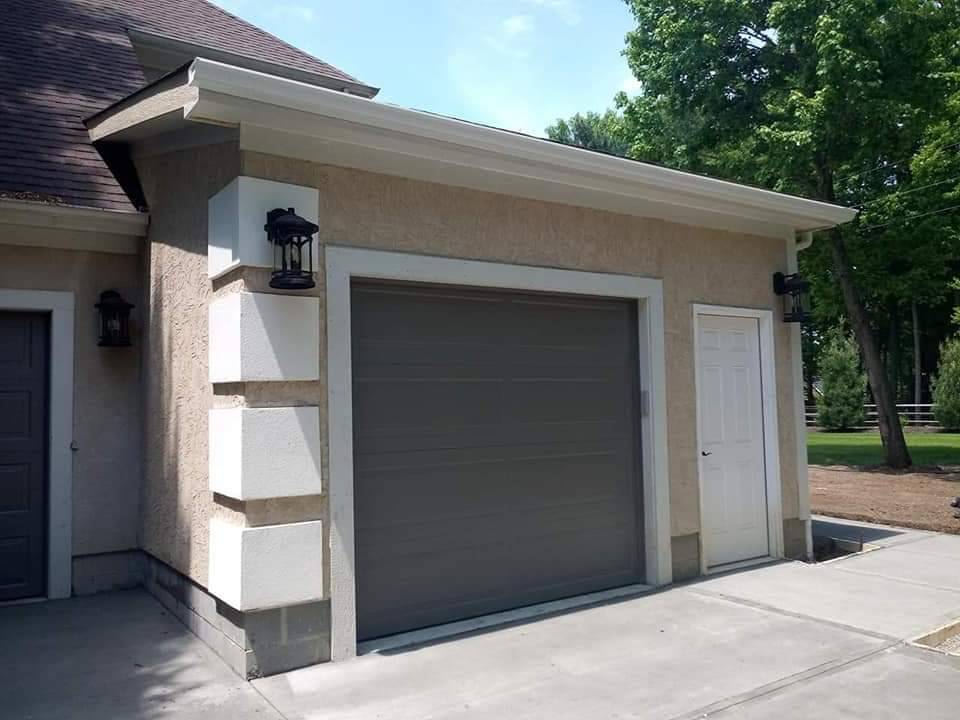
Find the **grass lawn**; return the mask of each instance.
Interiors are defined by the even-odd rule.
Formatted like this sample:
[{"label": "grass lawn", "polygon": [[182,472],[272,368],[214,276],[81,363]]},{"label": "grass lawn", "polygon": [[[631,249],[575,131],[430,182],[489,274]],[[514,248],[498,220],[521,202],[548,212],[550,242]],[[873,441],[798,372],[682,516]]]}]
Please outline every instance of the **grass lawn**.
[{"label": "grass lawn", "polygon": [[[810,464],[825,465],[874,465],[883,463],[883,456],[879,432],[838,433],[822,432],[808,432],[808,460]],[[914,464],[919,465],[960,465],[960,433],[910,432],[905,435]]]}]

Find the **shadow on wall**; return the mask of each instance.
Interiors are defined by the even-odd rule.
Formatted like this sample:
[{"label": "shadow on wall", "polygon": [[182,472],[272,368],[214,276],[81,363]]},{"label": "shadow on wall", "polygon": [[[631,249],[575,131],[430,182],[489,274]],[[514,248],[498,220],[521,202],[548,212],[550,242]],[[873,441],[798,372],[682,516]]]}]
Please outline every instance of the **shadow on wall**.
[{"label": "shadow on wall", "polygon": [[148,338],[144,345],[145,380],[146,464],[141,506],[141,544],[148,552],[205,587],[207,583],[207,540],[210,514],[214,505],[208,482],[208,411],[214,400],[208,374],[208,304],[212,289],[207,274],[207,199],[239,174],[239,153],[236,144],[229,143],[149,158],[139,168],[151,210],[150,242],[146,270],[150,308]]}]

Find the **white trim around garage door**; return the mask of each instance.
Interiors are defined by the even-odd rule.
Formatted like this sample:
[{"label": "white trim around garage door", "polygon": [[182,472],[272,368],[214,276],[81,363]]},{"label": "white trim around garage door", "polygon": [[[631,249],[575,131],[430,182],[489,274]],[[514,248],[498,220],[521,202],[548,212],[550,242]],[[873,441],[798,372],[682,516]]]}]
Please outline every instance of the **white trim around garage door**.
[{"label": "white trim around garage door", "polygon": [[0,310],[50,313],[48,463],[48,563],[47,598],[68,598],[71,593],[72,547],[72,464],[74,369],[74,294],[70,292],[0,289]]},{"label": "white trim around garage door", "polygon": [[643,401],[641,428],[646,579],[649,585],[664,585],[672,581],[667,453],[663,299],[662,280],[640,277],[554,269],[353,248],[326,247],[327,354],[330,467],[329,491],[330,527],[331,659],[342,660],[356,655],[356,608],[355,585],[351,328],[350,286],[353,277],[636,299],[638,303],[639,372]]},{"label": "white trim around garage door", "polygon": [[[752,318],[758,321],[759,335],[763,428],[763,438],[769,548],[770,558],[783,558],[782,493],[779,454],[779,434],[777,412],[777,391],[773,326],[773,315],[772,310],[693,304],[693,339],[695,359],[695,374],[697,429],[697,440],[696,453],[700,452],[700,357],[699,344],[700,316],[707,315],[729,317]],[[712,571],[708,567],[703,528],[705,527],[703,479],[699,472],[700,462],[697,456],[699,494],[700,498],[700,551],[701,573],[706,574]],[[732,564],[719,569],[734,569]]]}]

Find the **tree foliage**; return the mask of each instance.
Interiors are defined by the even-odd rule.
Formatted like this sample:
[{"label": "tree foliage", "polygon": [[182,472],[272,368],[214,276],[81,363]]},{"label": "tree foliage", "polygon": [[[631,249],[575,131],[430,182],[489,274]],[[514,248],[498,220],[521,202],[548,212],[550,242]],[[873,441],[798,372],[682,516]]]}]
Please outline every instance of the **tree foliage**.
[{"label": "tree foliage", "polygon": [[631,157],[862,208],[858,221],[830,234],[802,256],[802,270],[811,276],[822,330],[846,320],[855,333],[877,403],[888,461],[896,466],[910,463],[895,412],[899,329],[911,314],[911,302],[934,305],[949,298],[948,282],[958,274],[958,218],[956,194],[960,76],[960,17],[957,0],[626,0],[637,21],[624,53],[643,90],[635,97],[617,96]]},{"label": "tree foliage", "polygon": [[613,110],[607,110],[604,114],[599,114],[594,112],[578,113],[566,120],[560,119],[546,129],[547,137],[552,140],[597,151],[620,156],[626,155],[629,148],[629,142],[624,129],[622,117]]},{"label": "tree foliage", "polygon": [[945,429],[954,430],[960,429],[960,337],[954,336],[943,343],[941,347],[938,374],[933,383],[933,398],[935,405],[934,412],[938,421]]},{"label": "tree foliage", "polygon": [[820,351],[819,362],[822,384],[822,392],[817,401],[818,423],[825,429],[840,431],[850,430],[861,426],[864,420],[864,405],[867,379],[860,367],[860,359],[857,344],[850,336],[839,330],[834,330],[828,336]]}]

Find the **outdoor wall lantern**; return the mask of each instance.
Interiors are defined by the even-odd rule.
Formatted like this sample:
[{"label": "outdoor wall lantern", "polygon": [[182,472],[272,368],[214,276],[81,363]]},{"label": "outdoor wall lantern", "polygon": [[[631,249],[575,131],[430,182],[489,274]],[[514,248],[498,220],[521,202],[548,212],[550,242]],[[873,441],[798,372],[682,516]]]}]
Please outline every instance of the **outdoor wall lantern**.
[{"label": "outdoor wall lantern", "polygon": [[786,274],[778,272],[773,275],[773,288],[775,293],[783,298],[784,321],[802,323],[810,320],[810,282],[798,274]]},{"label": "outdoor wall lantern", "polygon": [[131,345],[129,326],[130,312],[134,305],[124,300],[116,290],[108,290],[101,293],[100,300],[95,306],[99,313],[99,336],[98,345],[102,347],[126,347]]},{"label": "outdoor wall lantern", "polygon": [[269,241],[274,247],[273,267],[270,285],[274,289],[303,290],[315,287],[312,250],[313,236],[320,229],[317,225],[297,215],[293,207],[286,210],[278,208],[267,212],[267,222],[264,227]]}]

